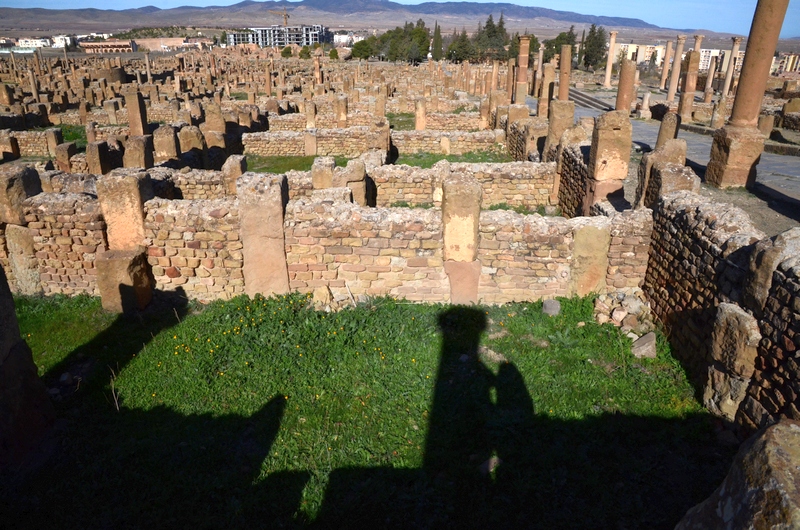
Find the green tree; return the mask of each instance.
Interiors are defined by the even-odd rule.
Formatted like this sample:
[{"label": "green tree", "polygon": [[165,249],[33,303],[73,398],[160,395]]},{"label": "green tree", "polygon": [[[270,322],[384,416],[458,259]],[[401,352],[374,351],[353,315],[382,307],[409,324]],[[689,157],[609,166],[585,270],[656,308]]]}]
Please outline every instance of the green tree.
[{"label": "green tree", "polygon": [[372,46],[368,40],[363,40],[354,44],[352,51],[352,57],[359,59],[369,59],[373,54]]},{"label": "green tree", "polygon": [[441,29],[436,21],[433,36],[432,49],[431,51],[433,60],[438,61],[442,59],[444,54],[442,37],[441,33]]},{"label": "green tree", "polygon": [[286,58],[291,58],[292,56],[292,50],[290,46],[286,46],[281,52],[281,57]]},{"label": "green tree", "polygon": [[470,61],[475,55],[475,51],[472,43],[469,38],[465,29],[463,29],[461,33],[450,45],[447,52],[447,58],[455,62],[459,62]]},{"label": "green tree", "polygon": [[592,24],[586,37],[584,45],[583,62],[584,66],[595,69],[606,61],[606,34],[603,27],[597,27]]},{"label": "green tree", "polygon": [[338,51],[334,48],[330,50],[329,57],[332,60],[338,60],[339,58]]},{"label": "green tree", "polygon": [[299,58],[304,59],[310,59],[311,55],[310,50],[308,46],[303,46],[300,51],[299,54]]},{"label": "green tree", "polygon": [[549,62],[555,55],[560,53],[562,45],[575,45],[577,37],[574,31],[574,24],[568,32],[560,32],[556,38],[544,41],[545,46],[544,55],[544,62]]}]

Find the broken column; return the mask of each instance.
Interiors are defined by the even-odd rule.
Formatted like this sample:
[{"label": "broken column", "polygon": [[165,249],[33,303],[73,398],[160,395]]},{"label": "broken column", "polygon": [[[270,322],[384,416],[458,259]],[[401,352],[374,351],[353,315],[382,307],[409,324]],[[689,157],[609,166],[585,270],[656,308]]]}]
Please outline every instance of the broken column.
[{"label": "broken column", "polygon": [[443,248],[444,268],[450,283],[450,303],[455,304],[474,304],[478,302],[478,287],[481,269],[480,262],[477,258],[479,239],[479,222],[482,194],[482,186],[472,175],[451,173],[444,178],[442,185],[443,194],[442,199]]},{"label": "broken column", "polygon": [[103,308],[108,311],[120,313],[128,313],[145,308],[152,298],[152,289],[153,281],[144,246],[145,238],[143,203],[153,197],[152,183],[148,174],[144,172],[119,170],[96,180],[97,195],[106,225],[109,251],[98,253],[96,261],[97,273],[97,284]]},{"label": "broken column", "polygon": [[149,134],[149,127],[147,117],[147,113],[141,93],[137,91],[132,91],[125,94],[125,102],[128,114],[129,129],[132,136],[139,136]]},{"label": "broken column", "polygon": [[542,82],[541,95],[538,100],[537,112],[537,116],[544,117],[548,117],[549,103],[554,96],[555,84],[555,67],[551,64],[545,64]]},{"label": "broken column", "polygon": [[765,138],[757,128],[760,111],[779,35],[788,5],[788,0],[760,0],[757,5],[751,28],[734,105],[729,124],[715,132],[709,161],[706,172],[706,181],[718,187],[745,186],[749,188],[755,184],[757,165],[763,150]]},{"label": "broken column", "polygon": [[619,68],[619,79],[615,110],[620,111],[624,111],[630,114],[631,106],[633,100],[636,66],[636,62],[626,59],[622,59]]},{"label": "broken column", "polygon": [[589,175],[583,208],[583,215],[589,215],[591,206],[596,203],[605,200],[611,195],[622,193],[624,179],[627,177],[632,141],[632,126],[627,111],[621,110],[608,112],[597,118],[593,134],[588,167]]},{"label": "broken column", "polygon": [[670,62],[672,58],[672,41],[668,41],[666,47],[665,55],[663,59],[662,66],[662,71],[660,80],[659,89],[663,90],[665,87],[668,75],[670,68]]},{"label": "broken column", "polygon": [[415,130],[425,130],[427,125],[426,112],[426,102],[425,98],[421,97],[416,99],[415,104]]},{"label": "broken column", "polygon": [[687,52],[687,61],[686,76],[684,82],[684,86],[679,101],[678,113],[683,122],[691,122],[696,88],[699,70],[700,56],[700,52],[695,50]]},{"label": "broken column", "polygon": [[722,97],[728,97],[735,69],[735,65],[738,60],[739,51],[740,45],[743,39],[742,37],[732,37],[732,47],[728,61],[724,83],[721,93]]},{"label": "broken column", "polygon": [[288,187],[286,176],[266,175],[246,172],[237,181],[237,192],[240,208],[240,235],[243,257],[243,272],[245,283],[245,293],[252,297],[258,294],[265,296],[289,293],[289,281],[285,250],[284,229],[284,206],[288,199]]},{"label": "broken column", "polygon": [[563,101],[569,101],[569,88],[571,72],[571,57],[572,45],[567,44],[561,46],[560,64],[558,100]]}]

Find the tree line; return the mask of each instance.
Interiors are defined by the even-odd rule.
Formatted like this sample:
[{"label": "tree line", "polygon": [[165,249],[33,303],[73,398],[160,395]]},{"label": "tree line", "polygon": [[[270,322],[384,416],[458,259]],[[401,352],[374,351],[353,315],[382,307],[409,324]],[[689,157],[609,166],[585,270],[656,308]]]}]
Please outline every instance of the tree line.
[{"label": "tree line", "polygon": [[[421,18],[415,24],[408,22],[378,36],[371,36],[354,44],[351,57],[358,59],[378,58],[382,60],[401,61],[417,64],[430,56],[433,60],[447,59],[456,62],[482,62],[515,58],[519,55],[520,37],[518,33],[510,34],[506,29],[503,14],[496,23],[491,13],[484,23],[479,23],[476,31],[470,37],[465,28],[448,36],[443,36],[438,22],[434,24],[433,33]],[[604,63],[606,55],[606,33],[604,29],[593,24],[587,36],[585,30],[581,40],[578,57],[573,57],[574,62],[587,68],[596,68]],[[561,46],[567,44],[576,47],[577,36],[572,25],[568,32],[562,32],[553,39],[544,40],[544,61],[548,61],[561,50]],[[535,35],[531,35],[530,58],[531,63],[538,53],[539,41]]]}]

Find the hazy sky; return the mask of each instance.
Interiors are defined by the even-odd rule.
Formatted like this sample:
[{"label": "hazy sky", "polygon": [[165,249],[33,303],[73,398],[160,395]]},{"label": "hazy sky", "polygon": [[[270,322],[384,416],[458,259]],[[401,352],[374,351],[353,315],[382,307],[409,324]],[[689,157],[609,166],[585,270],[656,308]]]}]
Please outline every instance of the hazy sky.
[{"label": "hazy sky", "polygon": [[[638,18],[659,26],[680,29],[697,28],[748,35],[757,0],[560,0],[556,2],[544,0],[520,0],[508,2],[521,5],[536,6],[585,14]],[[41,7],[54,9],[94,7],[104,9],[110,4],[106,0],[0,0],[0,7]],[[120,0],[113,5],[119,9],[156,5],[162,9],[186,5],[230,5],[241,0]],[[782,38],[800,37],[800,0],[791,0],[781,34]],[[421,3],[416,0],[397,0],[405,4]]]}]

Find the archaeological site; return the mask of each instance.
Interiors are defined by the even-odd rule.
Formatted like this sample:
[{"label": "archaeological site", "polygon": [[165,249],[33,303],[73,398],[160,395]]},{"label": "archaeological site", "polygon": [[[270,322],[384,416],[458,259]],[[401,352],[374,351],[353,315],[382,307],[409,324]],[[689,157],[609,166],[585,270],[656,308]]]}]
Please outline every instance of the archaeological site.
[{"label": "archaeological site", "polygon": [[[223,301],[302,295],[327,316],[386,297],[403,304],[446,304],[470,308],[592,297],[594,323],[620,332],[638,357],[654,357],[661,336],[721,434],[740,450],[723,485],[684,506],[678,528],[800,528],[800,493],[795,476],[800,455],[800,200],[785,198],[788,227],[763,227],[745,210],[722,200],[755,191],[767,155],[797,168],[800,146],[769,141],[776,131],[800,131],[800,79],[769,76],[788,0],[759,0],[749,37],[732,39],[732,56],[746,48],[743,64],[703,62],[702,35],[676,35],[651,83],[639,71],[636,58],[608,56],[607,65],[593,73],[576,68],[574,46],[566,43],[549,62],[527,34],[520,37],[518,57],[477,63],[428,60],[416,65],[387,61],[334,59],[318,47],[309,59],[282,56],[280,49],[246,44],[179,53],[7,54],[0,55],[0,324],[0,470],[19,469],[58,428],[62,394],[43,383],[15,313],[14,298],[99,297],[103,310],[134,326],[152,306],[178,300],[198,308]],[[275,159],[308,161],[309,169],[261,170],[259,164]],[[425,155],[435,160],[423,168],[402,161]],[[470,161],[469,157],[504,157],[506,161]],[[697,164],[697,150],[704,150],[707,163]],[[610,50],[620,32],[610,31]]]}]

